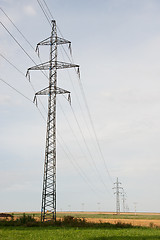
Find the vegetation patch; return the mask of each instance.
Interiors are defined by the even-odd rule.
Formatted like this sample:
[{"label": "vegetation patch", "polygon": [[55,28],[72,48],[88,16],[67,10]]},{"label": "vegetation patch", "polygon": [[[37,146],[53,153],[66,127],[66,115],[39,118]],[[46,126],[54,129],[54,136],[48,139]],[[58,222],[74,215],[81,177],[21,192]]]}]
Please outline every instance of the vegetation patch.
[{"label": "vegetation patch", "polygon": [[[21,217],[14,219],[14,214],[9,220],[8,218],[1,220],[0,221],[0,227],[14,226],[33,227],[50,227],[48,226],[55,227],[69,227],[88,228],[129,228],[133,228],[132,224],[125,223],[119,222],[115,223],[115,224],[107,222],[104,223],[100,221],[95,223],[96,222],[87,222],[85,218],[79,218],[68,215],[69,216],[64,216],[64,217],[56,221],[57,222],[49,221],[41,222],[36,220],[33,215],[27,215],[24,213]],[[150,227],[152,228],[156,226],[151,224]]]}]

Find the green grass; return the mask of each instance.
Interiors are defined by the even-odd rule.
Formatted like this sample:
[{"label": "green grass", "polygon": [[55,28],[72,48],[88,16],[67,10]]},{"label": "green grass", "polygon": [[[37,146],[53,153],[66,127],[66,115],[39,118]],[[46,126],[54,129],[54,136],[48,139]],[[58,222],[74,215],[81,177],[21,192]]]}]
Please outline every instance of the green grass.
[{"label": "green grass", "polygon": [[3,240],[23,240],[21,239],[28,240],[63,240],[72,240],[70,239],[77,240],[156,240],[160,239],[160,229],[142,228],[127,228],[123,229],[119,228],[115,229],[97,228],[86,228],[64,227],[31,227],[33,228],[27,227],[28,228],[22,227],[0,227],[0,239]]}]

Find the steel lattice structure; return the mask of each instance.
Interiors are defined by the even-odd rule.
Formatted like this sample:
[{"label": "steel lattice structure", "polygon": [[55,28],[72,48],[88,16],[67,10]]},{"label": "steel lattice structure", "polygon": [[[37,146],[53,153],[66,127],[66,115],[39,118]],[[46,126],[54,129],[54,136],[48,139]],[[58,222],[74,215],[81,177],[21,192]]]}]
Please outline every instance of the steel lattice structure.
[{"label": "steel lattice structure", "polygon": [[118,181],[118,177],[117,180],[114,184],[115,184],[115,187],[112,189],[115,189],[115,193],[113,194],[116,194],[116,213],[119,214],[120,214],[120,197],[121,191],[119,191],[123,189],[124,188],[120,187],[121,183]]},{"label": "steel lattice structure", "polygon": [[70,92],[61,88],[57,87],[57,70],[67,68],[78,68],[79,73],[79,65],[77,65],[70,63],[61,62],[57,60],[57,49],[58,45],[65,44],[69,44],[69,48],[71,44],[70,41],[60,38],[57,35],[56,21],[52,19],[52,29],[50,37],[38,43],[36,48],[39,54],[39,45],[46,45],[50,46],[50,59],[49,61],[32,67],[27,70],[27,76],[31,70],[49,70],[49,86],[42,90],[36,93],[35,96],[34,101],[36,101],[36,95],[48,95],[48,114],[47,125],[46,142],[45,155],[44,172],[43,183],[42,200],[41,217],[41,221],[52,220],[56,221],[56,98],[57,94],[68,94],[68,98],[70,101]]}]

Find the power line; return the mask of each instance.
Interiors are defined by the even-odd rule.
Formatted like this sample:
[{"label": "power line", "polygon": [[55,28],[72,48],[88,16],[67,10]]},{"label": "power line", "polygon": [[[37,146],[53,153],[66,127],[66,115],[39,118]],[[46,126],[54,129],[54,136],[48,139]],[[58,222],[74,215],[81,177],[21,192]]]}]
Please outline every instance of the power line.
[{"label": "power line", "polygon": [[54,21],[54,18],[45,0],[43,0],[44,3],[47,9],[49,14],[50,14],[50,16]]},{"label": "power line", "polygon": [[78,140],[78,139],[70,123],[62,107],[62,106],[58,100],[57,101],[64,116],[71,131],[75,139],[76,140],[81,151],[82,153],[83,151],[83,155],[84,154],[83,150],[79,141]]},{"label": "power line", "polygon": [[[88,105],[86,99],[83,88],[83,86],[81,86],[82,95],[84,99],[85,104],[87,109],[88,114],[91,124],[95,137],[97,145],[98,143],[98,147],[100,154],[100,155],[103,161],[107,172],[109,176],[112,183],[113,183],[113,182],[108,169],[106,165],[106,163],[101,150],[100,145],[98,140],[97,135],[95,131],[95,130],[91,116]],[[70,61],[71,61],[71,63],[73,62],[73,58],[72,57],[72,61],[66,52],[62,44],[62,47]],[[85,139],[83,135],[83,133],[82,136],[85,142],[86,143]],[[89,148],[88,147],[87,145],[88,152],[90,152]],[[52,18],[52,14],[50,12],[50,14]],[[105,186],[107,185],[103,182],[103,183]],[[44,12],[44,7],[43,9],[43,14]],[[88,154],[91,156],[91,153]],[[45,5],[47,5],[46,3],[45,1]],[[76,122],[78,123],[77,119]],[[79,123],[78,126],[80,127]],[[82,132],[80,129],[81,134]],[[47,9],[49,9],[48,6]],[[73,112],[73,107],[72,110]],[[47,18],[48,21],[48,18],[46,17]],[[45,15],[46,16],[46,13]],[[75,117],[75,114],[74,115]]]},{"label": "power line", "polygon": [[[74,158],[70,151],[63,140],[59,133],[58,132],[59,137],[63,143],[62,145],[58,139],[57,140],[67,157],[71,162],[72,164],[79,173],[80,175],[89,186],[94,193],[95,193],[95,191],[90,182],[87,176],[84,172],[80,167],[77,162],[72,160],[73,158],[74,160]],[[0,82],[1,81],[8,86],[17,93],[22,96],[26,99],[33,104],[33,101],[30,99],[25,95],[14,87],[5,81],[4,79],[0,78]],[[38,110],[44,121],[46,122],[46,120],[39,108],[37,107]],[[68,148],[69,155],[70,153],[71,159],[68,155],[67,152],[64,148],[64,146],[65,146],[67,150]]]},{"label": "power line", "polygon": [[[79,98],[77,92],[75,88],[70,74],[69,71],[67,71],[69,78],[73,88],[74,92],[76,96],[76,99],[78,103],[80,111],[81,111],[82,115],[85,125],[86,126],[90,136],[91,136],[92,139],[93,137],[91,133],[90,129],[86,120],[84,113],[82,109],[82,106],[81,106]],[[63,54],[61,50],[61,52],[64,60],[64,55]]]},{"label": "power line", "polygon": [[[2,22],[0,22],[2,26],[8,33],[18,45],[29,58],[36,66],[37,64],[33,59],[22,46],[11,33],[5,26]],[[47,75],[41,70],[41,71],[46,78],[48,79]]]},{"label": "power line", "polygon": [[90,121],[95,137],[96,142],[100,153],[102,159],[104,163],[104,165],[108,174],[109,177],[112,183],[113,183],[113,181],[109,172],[108,168],[106,164],[106,162],[103,155],[100,145],[97,135],[97,133],[96,133],[92,118],[90,112],[86,98],[82,83],[82,81],[79,81],[80,86],[81,90],[84,100],[88,114]]},{"label": "power line", "polygon": [[33,103],[33,101],[26,96],[14,87],[12,86],[3,79],[1,77],[0,80],[11,88],[19,94],[25,98],[29,101]]},{"label": "power line", "polygon": [[[87,101],[86,97],[82,83],[81,79],[79,78],[78,77],[78,81],[82,95],[87,111],[91,125],[91,127],[92,127],[95,138],[98,148],[98,149],[100,153],[100,155],[104,163],[104,165],[108,174],[109,177],[112,183],[113,183],[113,181],[108,169],[107,164],[106,166],[106,162],[103,155],[100,145],[95,129],[91,115]],[[71,59],[69,56],[63,46],[62,47],[63,49],[71,63],[74,62],[73,57],[71,54]],[[59,29],[60,35],[61,33],[61,36],[63,36],[61,32],[60,31]],[[60,29],[58,27],[56,28]]]},{"label": "power line", "polygon": [[[19,72],[22,76],[26,78],[26,75],[18,68],[10,61],[3,55],[0,53],[0,56],[6,60],[9,64]],[[36,92],[36,91],[32,83],[30,82],[32,81],[26,81],[29,82],[34,92],[35,94]],[[46,110],[43,104],[39,98],[39,100],[42,106],[46,113]]]},{"label": "power line", "polygon": [[[36,64],[34,61],[25,50],[18,42],[8,30],[4,25],[4,24],[1,23],[2,25],[5,29],[11,36],[21,48],[25,53],[32,61],[33,62]],[[41,4],[40,1],[37,0],[41,5],[44,10],[43,6],[42,2]],[[11,65],[16,68],[13,64]],[[45,0],[44,3],[46,3]],[[21,94],[22,96],[24,95],[22,94]],[[3,10],[2,9],[2,11],[3,11]],[[48,16],[49,18],[49,15]],[[49,20],[49,19],[48,18],[48,20]],[[5,58],[4,57],[4,59],[5,59]],[[11,64],[11,63],[10,62],[10,64]],[[21,73],[22,73],[22,72],[21,71]],[[13,89],[14,89],[14,88],[13,87]],[[31,100],[30,99],[30,101],[31,101]],[[88,147],[88,149],[89,149],[89,148]]]},{"label": "power line", "polygon": [[[41,9],[47,20],[51,27],[51,20],[54,20],[54,18],[45,0],[42,0],[43,1],[45,6],[46,6],[46,10],[44,7],[42,3],[41,1],[40,3],[40,0],[37,0],[38,3]],[[62,44],[62,47],[67,56],[71,63],[71,60],[64,48]],[[64,38],[64,37],[61,32],[58,26],[57,27],[57,28],[62,38]],[[72,63],[74,62],[73,60]],[[47,12],[48,10],[48,14]]]},{"label": "power line", "polygon": [[[61,147],[66,154],[67,158],[71,161],[72,165],[77,169],[79,169],[76,171],[80,172],[81,177],[83,178],[85,182],[89,185],[93,192],[95,192],[91,185],[87,176],[84,172],[79,166],[78,163],[74,164],[74,161],[70,160],[70,159],[63,146],[66,146],[67,149],[67,147],[65,143],[62,139],[62,137],[60,137],[60,135],[58,132],[59,138],[61,138],[61,141],[63,141],[63,145],[61,144],[60,143],[58,139],[58,141],[61,146]],[[12,86],[8,83],[2,79],[0,79],[3,82],[8,86],[18,93],[19,94],[28,100],[33,103],[32,100],[31,100],[26,96],[14,87]],[[1,57],[2,57],[12,66],[24,77],[25,77],[25,76],[21,70],[20,70],[12,63],[5,57],[0,53]],[[37,107],[38,110],[44,121],[46,122],[45,118],[39,108]],[[77,136],[75,135],[71,126],[69,123],[69,121],[67,121],[75,137]],[[73,160],[74,158],[69,149],[68,150],[68,151],[70,155],[72,158]],[[64,114],[66,119],[67,119],[67,118],[61,106],[61,109],[63,113]],[[81,145],[78,142],[79,146]],[[77,168],[76,165],[77,164]]]},{"label": "power line", "polygon": [[[1,7],[1,10],[9,20],[16,29],[21,35],[30,46],[34,51],[35,53],[35,50],[31,43],[28,40],[24,35],[18,28],[15,24],[9,17],[3,9]],[[12,63],[5,57],[3,56],[5,55],[0,54],[1,56],[2,57],[13,67],[20,73],[25,77],[28,77],[20,70]],[[35,89],[32,83],[30,82],[32,81],[29,81],[32,88],[34,92],[35,93],[36,93]],[[3,25],[7,31],[12,37],[15,41],[16,40],[11,34],[7,28]],[[22,47],[20,48],[26,53],[25,49],[20,45],[20,42],[19,44],[17,40],[16,43],[18,43],[18,45]],[[46,110],[43,104],[39,98],[39,100],[42,106],[46,113]],[[27,54],[34,64],[36,64],[34,60],[31,58],[29,54]],[[42,71],[41,71],[46,78],[48,79],[48,76]],[[39,56],[40,61],[41,63],[41,60]]]},{"label": "power line", "polygon": [[[1,22],[2,25],[11,36],[21,48],[33,62],[36,64],[34,61],[25,50],[20,44],[9,31]],[[5,57],[1,54],[0,55],[10,64],[19,72],[24,76],[24,74],[13,64]],[[16,28],[19,32],[20,32],[13,22],[10,20],[12,23]],[[32,84],[31,85],[35,93],[35,90]],[[25,38],[25,39],[27,42],[29,41]],[[6,14],[5,15],[10,19]],[[3,11],[2,8],[1,10]]]},{"label": "power line", "polygon": [[[67,153],[63,146],[66,146],[67,149],[67,147],[59,133],[58,132],[59,137],[63,143],[63,145],[59,142],[61,141],[58,141],[61,147],[65,153],[67,157],[71,162],[72,164],[77,170],[80,174],[81,176],[84,180],[90,187],[95,194],[95,192],[93,188],[92,188],[91,184],[90,184],[87,176],[79,166],[77,162],[75,161],[70,160],[70,158]],[[1,81],[11,88],[13,90],[22,96],[33,104],[33,101],[26,96],[14,87],[5,81],[4,79],[0,78],[0,82]],[[41,115],[44,121],[46,122],[45,118],[39,108],[37,108]],[[74,159],[74,158],[68,148],[68,151],[71,157]],[[74,164],[74,162],[76,163],[77,164]]]},{"label": "power line", "polygon": [[[58,132],[59,137],[63,143],[62,145],[58,139],[57,140],[58,142],[65,154],[74,167],[79,173],[80,175],[83,179],[89,186],[94,193],[96,193],[89,180],[87,176],[84,172],[80,167],[76,161],[72,160],[73,159],[74,159],[73,155],[72,155],[62,138]],[[0,82],[1,81],[4,83],[16,92],[22,96],[33,104],[32,100],[30,99],[14,87],[5,81],[4,79],[0,78]],[[37,108],[42,117],[45,122],[46,122],[46,121],[42,113],[39,108]],[[64,145],[68,150],[69,153],[71,157],[70,159],[69,155],[66,153],[68,152],[64,149]]]},{"label": "power line", "polygon": [[23,34],[17,27],[14,23],[6,13],[0,6],[1,11],[5,14],[5,15],[8,19],[13,25],[20,34],[25,40],[33,50],[35,50],[33,46],[31,44]]},{"label": "power line", "polygon": [[[75,134],[73,129],[69,121],[68,120],[66,115],[65,112],[64,112],[62,107],[59,101],[58,102],[61,110],[64,115],[70,129],[75,139],[78,144],[78,145],[80,149],[82,153],[83,151],[84,156],[85,155],[83,149],[80,143],[77,138],[76,134]],[[87,161],[91,166],[92,167],[93,167],[91,163],[89,162],[87,157],[85,156],[86,161],[87,159]],[[82,132],[82,136],[83,140],[85,139],[83,138],[84,136]],[[98,176],[99,176],[99,172],[98,171]],[[85,144],[86,146],[86,141]],[[99,170],[95,170],[97,171]],[[95,165],[94,166],[95,168]],[[105,187],[106,189],[106,186]],[[107,190],[108,192],[108,189]]]},{"label": "power line", "polygon": [[[0,78],[0,82],[1,81],[11,88],[13,90],[18,93],[18,94],[22,96],[26,99],[33,104],[33,101],[26,96],[14,87],[5,81],[4,79]],[[43,119],[45,120],[45,118],[39,108],[37,107],[38,110]]]},{"label": "power line", "polygon": [[[113,181],[108,169],[107,164],[106,166],[106,162],[103,155],[100,145],[95,129],[91,115],[87,101],[85,93],[81,79],[78,76],[78,81],[80,88],[83,99],[86,107],[89,118],[91,125],[95,138],[98,148],[99,152],[104,164],[105,168],[112,183],[113,183]],[[73,57],[71,54],[71,60],[70,58],[66,52],[65,50],[65,52],[67,56],[71,62],[71,64],[74,60],[73,61]],[[76,73],[76,70],[75,71]]]},{"label": "power line", "polygon": [[36,63],[35,62],[26,51],[22,46],[11,33],[5,26],[2,22],[0,22],[2,26],[8,33],[18,45],[23,51],[30,59],[33,63],[34,62],[35,65]]},{"label": "power line", "polygon": [[[91,185],[90,185],[87,175],[84,173],[83,170],[80,169],[79,165],[76,163],[76,164],[74,164],[74,161],[71,160],[73,166],[73,164],[76,169],[79,169],[78,171],[80,172],[80,171],[83,172],[79,174],[82,176],[83,179],[85,180],[85,182],[87,182],[87,184],[89,184],[89,185],[94,193],[95,192]],[[33,104],[33,101],[26,96],[14,87],[5,81],[4,79],[0,78],[0,81],[1,81],[6,84],[7,86],[9,86],[12,90],[14,90],[15,92],[22,96],[26,99]],[[66,145],[63,140],[62,137],[60,137],[60,134],[58,132],[59,138],[61,138],[61,141],[63,141],[63,145],[62,144],[60,144],[60,142],[58,141],[61,146],[61,148],[62,148],[69,160],[70,159],[67,153],[63,146],[66,146]],[[46,121],[43,115],[39,108],[37,108],[41,115],[44,121],[46,122]],[[72,157],[73,158],[72,154],[71,154],[71,152],[68,150],[69,153]],[[77,164],[77,167],[76,167],[76,164]]]},{"label": "power line", "polygon": [[88,146],[83,133],[79,123],[76,116],[74,111],[71,105],[71,109],[75,119],[80,132],[83,140],[84,142],[89,155],[92,161],[96,171],[98,175],[100,180],[108,192],[108,189],[104,181],[103,180],[99,171],[94,160],[94,159]]},{"label": "power line", "polygon": [[4,55],[0,53],[0,55],[4,60],[5,58],[5,62],[6,61],[14,68],[23,76],[25,77],[24,73],[20,70],[12,63],[10,63],[12,62],[8,60]]},{"label": "power line", "polygon": [[[4,25],[5,24],[1,23],[2,25],[5,29],[16,42],[21,48],[30,59],[35,63],[34,61],[30,56],[21,45],[14,37]],[[13,22],[8,16],[2,9],[1,7],[1,9],[6,16],[12,23],[14,26],[23,37],[29,44],[33,49],[34,49],[30,43],[29,42],[19,30]],[[2,57],[10,64],[18,71],[22,74],[23,74],[17,67],[8,60],[1,54]],[[13,87],[7,83],[6,84],[16,91],[23,96],[28,99],[28,98]],[[39,0],[38,2],[40,3]],[[1,80],[3,81],[2,78]],[[42,8],[42,5],[41,6]]]},{"label": "power line", "polygon": [[[112,183],[113,183],[113,181],[108,169],[107,164],[106,166],[106,162],[103,155],[99,141],[97,135],[93,122],[89,108],[86,97],[83,86],[81,79],[78,76],[78,81],[80,88],[83,99],[86,107],[89,118],[91,125],[95,138],[97,145],[100,155],[100,156],[103,161],[105,168]],[[72,57],[71,63],[73,62],[73,58],[71,55],[71,59]],[[67,54],[66,51],[65,53]]]},{"label": "power line", "polygon": [[[61,145],[59,141],[58,141],[61,146],[61,147],[69,160],[75,168],[79,173],[83,179],[89,186],[94,193],[96,193],[90,182],[89,178],[88,177],[85,173],[80,167],[79,165],[75,160],[72,154],[69,149],[64,142],[62,136],[61,138],[59,132],[58,135],[62,142],[62,143]],[[66,150],[65,151],[64,146],[66,147],[69,153],[69,155],[68,154]],[[70,155],[70,157],[68,156]]]},{"label": "power line", "polygon": [[[98,146],[98,150],[100,153],[100,157],[102,158],[105,165],[105,167],[112,183],[113,183],[113,182],[108,169],[105,162],[100,146],[95,130],[92,119],[90,113],[89,108],[87,104],[86,98],[84,99],[87,110],[90,120],[91,124],[96,140],[96,142]],[[73,88],[76,95],[76,99],[78,102],[80,109],[82,113],[83,118],[86,126],[91,137],[92,139],[92,135],[88,126],[87,120],[86,122],[84,115],[83,114],[83,113],[79,99],[78,94],[77,95],[76,90],[73,84],[73,82],[69,73],[69,71],[67,71],[69,76],[69,78],[71,82]],[[84,89],[83,91],[83,86],[81,86],[82,88],[83,95],[85,98]],[[84,137],[82,133],[82,130],[81,133],[84,140]],[[74,114],[74,118],[76,116],[75,112]],[[68,57],[71,62],[73,61]],[[63,54],[61,51],[63,58],[64,58]],[[66,55],[68,56],[66,52],[65,50]],[[63,49],[64,51],[64,48],[62,45]],[[79,127],[80,129],[80,126],[78,123]],[[87,144],[86,140],[85,143],[86,144]],[[76,121],[78,121],[77,118]],[[73,112],[73,107],[72,110]]]},{"label": "power line", "polygon": [[[20,31],[16,25],[6,13],[2,8],[0,8],[1,10],[12,24],[20,34],[23,38],[29,45],[34,51],[35,53],[35,49],[29,41],[24,35],[22,32],[23,31]],[[39,58],[41,63],[42,63],[40,56],[38,55]],[[48,78],[47,75],[46,77]]]},{"label": "power line", "polygon": [[[100,145],[96,132],[94,126],[91,116],[87,102],[84,91],[83,86],[81,80],[79,84],[80,86],[81,92],[84,99],[85,104],[87,111],[91,124],[92,129],[95,137],[96,143],[98,147],[98,150],[100,154],[101,159],[102,159],[105,166],[105,168],[112,183],[113,183],[113,181],[110,174],[105,161]],[[68,71],[67,70],[69,77],[70,80],[75,93],[76,93],[76,99],[78,102],[80,109],[82,113],[83,118],[85,122],[85,124],[87,127],[89,133],[92,139],[92,135],[88,126],[88,124],[83,115],[83,113],[79,99],[78,94],[77,94],[74,86],[70,75]],[[73,61],[69,58],[69,59],[71,62]],[[67,55],[66,51],[65,52]],[[64,48],[63,49],[64,51]],[[62,55],[63,57],[63,54]]]},{"label": "power line", "polygon": [[[101,175],[98,170],[94,160],[88,146],[84,136],[81,128],[79,124],[76,116],[72,107],[71,107],[73,114],[79,129],[82,136],[84,142],[86,146],[87,152],[88,150],[89,155],[92,160],[97,173],[98,173],[99,177],[101,180],[101,181],[105,187],[106,188],[107,188],[105,183],[104,182],[101,177]],[[43,14],[44,12],[45,16],[47,19],[48,21],[48,18],[46,14],[45,15],[45,11],[42,5],[42,3],[40,6],[42,10],[43,8]],[[38,2],[39,4],[39,0],[37,0]]]},{"label": "power line", "polygon": [[[85,94],[82,83],[82,81],[78,81],[84,101],[88,114],[89,118],[93,131],[97,145],[101,158],[103,161],[105,168],[112,183],[113,183],[113,181],[108,169],[107,164],[106,166],[106,162],[103,155],[99,141],[95,129],[92,118],[90,112],[89,108]],[[61,46],[66,54],[66,55],[72,64],[72,62],[74,62],[73,58],[71,55],[71,59],[68,55],[63,46],[63,45]],[[53,18],[53,16],[47,5],[45,0],[42,1],[44,2],[49,13],[52,18]],[[62,37],[64,36],[62,34],[58,27],[57,28],[59,31]]]},{"label": "power line", "polygon": [[39,1],[41,0],[37,0],[38,3],[45,16],[47,20],[51,27],[51,24],[50,19],[46,11],[45,10],[43,4]]}]

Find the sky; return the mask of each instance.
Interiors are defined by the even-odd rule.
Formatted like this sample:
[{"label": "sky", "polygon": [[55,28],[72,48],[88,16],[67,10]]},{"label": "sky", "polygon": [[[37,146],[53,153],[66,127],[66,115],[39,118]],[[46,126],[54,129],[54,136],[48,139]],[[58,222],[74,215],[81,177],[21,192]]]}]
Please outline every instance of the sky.
[{"label": "sky", "polygon": [[[58,70],[58,86],[71,92],[72,108],[65,97],[57,95],[57,210],[88,211],[116,211],[116,201],[113,188],[117,177],[126,194],[126,207],[132,212],[136,210],[140,212],[160,212],[159,203],[160,193],[159,189],[160,175],[160,150],[159,146],[160,138],[160,78],[160,27],[160,0],[84,0],[78,1],[52,0],[45,0],[58,26],[58,35],[72,42],[72,54],[74,63],[80,65],[80,80],[74,69]],[[27,69],[39,63],[40,60],[34,50],[37,43],[50,36],[51,28],[36,0],[0,0],[0,17],[1,21],[0,30],[0,191],[0,212],[15,211],[41,211],[41,202],[45,146],[47,107],[47,97],[38,98],[38,109],[32,101],[35,93],[48,85],[48,79],[39,71],[31,71],[31,83],[25,76]],[[70,54],[68,46],[58,47],[58,60],[65,62],[70,62]],[[41,62],[46,62],[49,58],[49,50],[48,46],[41,46],[40,51]],[[33,47],[30,46],[9,20],[1,9],[3,10]],[[23,96],[3,82],[4,81],[19,91]],[[7,28],[14,38],[7,32],[3,26]],[[123,210],[122,197],[121,198],[121,210]],[[4,57],[13,64],[7,62]],[[81,85],[85,93],[84,97]]]}]

